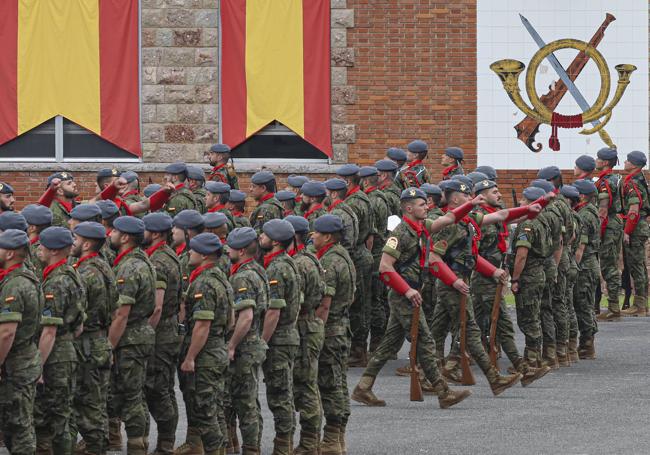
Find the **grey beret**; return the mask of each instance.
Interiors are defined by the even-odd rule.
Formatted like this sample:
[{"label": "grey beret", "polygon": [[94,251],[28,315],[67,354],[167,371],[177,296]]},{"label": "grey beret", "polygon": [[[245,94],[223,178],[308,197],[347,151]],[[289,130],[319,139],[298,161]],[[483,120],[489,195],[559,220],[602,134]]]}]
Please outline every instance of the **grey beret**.
[{"label": "grey beret", "polygon": [[228,234],[226,243],[230,248],[237,249],[245,248],[253,242],[257,240],[257,234],[255,230],[250,227],[240,227],[235,229]]},{"label": "grey beret", "polygon": [[497,186],[497,183],[494,181],[489,179],[485,179],[481,181],[480,181],[475,184],[473,188],[475,193],[480,193],[480,192]]},{"label": "grey beret", "polygon": [[573,186],[577,189],[580,194],[588,195],[593,193],[597,191],[595,184],[590,180],[584,179],[580,179],[573,182]]},{"label": "grey beret", "polygon": [[438,185],[430,184],[432,183],[425,183],[420,186],[421,190],[425,192],[425,194],[430,195],[441,195],[442,191]]},{"label": "grey beret", "polygon": [[591,172],[595,169],[596,165],[595,159],[593,157],[586,155],[580,155],[575,161],[575,165],[580,169],[587,172]]},{"label": "grey beret", "polygon": [[627,161],[628,161],[635,166],[645,166],[647,162],[647,158],[645,154],[643,152],[639,151],[631,151],[627,156]]},{"label": "grey beret", "polygon": [[300,188],[309,180],[308,177],[300,175],[292,175],[294,174],[287,176],[287,182],[291,187],[296,188]]},{"label": "grey beret", "polygon": [[386,159],[376,161],[375,166],[378,171],[387,172],[393,172],[397,170],[398,166],[394,161]]},{"label": "grey beret", "polygon": [[364,166],[360,168],[359,172],[359,176],[363,178],[371,176],[378,175],[378,171],[376,167],[372,166]]},{"label": "grey beret", "polygon": [[0,234],[0,249],[12,250],[27,246],[29,243],[29,239],[27,235],[24,231],[13,229],[8,229],[1,233]]},{"label": "grey beret", "polygon": [[30,204],[24,208],[21,212],[28,224],[37,226],[42,225],[47,225],[52,223],[53,214],[49,208],[39,204]]},{"label": "grey beret", "polygon": [[308,220],[301,216],[291,215],[283,218],[292,225],[296,233],[304,233],[309,232],[309,224]]},{"label": "grey beret", "polygon": [[0,182],[0,193],[5,194],[11,194],[15,193],[14,189],[13,188],[10,184],[4,182]]},{"label": "grey beret", "polygon": [[471,181],[473,185],[481,181],[488,179],[487,175],[483,173],[478,171],[475,171],[468,174],[467,175],[467,176]]},{"label": "grey beret", "polygon": [[28,227],[28,223],[25,218],[22,214],[14,211],[7,211],[0,213],[0,230],[16,229],[26,231]]},{"label": "grey beret", "polygon": [[205,181],[205,173],[203,169],[201,167],[192,165],[188,165],[187,168],[187,176],[189,179],[196,180]]},{"label": "grey beret", "polygon": [[198,211],[191,209],[183,210],[174,217],[173,222],[173,226],[182,229],[191,229],[199,227],[204,225],[204,220],[202,216]]},{"label": "grey beret", "polygon": [[110,218],[118,213],[119,209],[117,205],[111,200],[100,200],[95,203],[99,208],[101,213],[102,219],[106,219]]},{"label": "grey beret", "polygon": [[138,174],[136,172],[132,171],[127,171],[123,173],[119,176],[125,179],[127,183],[131,183],[139,178]]},{"label": "grey beret", "polygon": [[464,153],[462,149],[458,147],[447,147],[444,153],[448,156],[454,159],[459,160],[463,160],[464,158]]},{"label": "grey beret", "polygon": [[145,187],[143,191],[144,196],[148,198],[149,197],[161,189],[163,187],[159,184],[157,184],[153,183],[155,184],[150,184]]},{"label": "grey beret", "polygon": [[231,149],[228,145],[224,144],[215,144],[210,147],[210,152],[219,153],[230,153]]},{"label": "grey beret", "polygon": [[228,222],[228,218],[224,213],[220,212],[212,212],[204,214],[204,224],[206,228],[217,228],[222,226]]},{"label": "grey beret", "polygon": [[341,218],[335,215],[326,214],[316,219],[314,223],[314,230],[320,233],[334,233],[343,231],[344,227]]},{"label": "grey beret", "polygon": [[346,164],[336,169],[336,174],[343,177],[350,176],[358,174],[358,173],[360,169],[356,164]]},{"label": "grey beret", "polygon": [[419,188],[414,187],[410,187],[402,191],[400,198],[401,201],[409,200],[414,199],[420,198],[426,200],[427,197],[425,192]]},{"label": "grey beret", "polygon": [[101,210],[97,204],[93,203],[85,203],[76,206],[71,210],[70,214],[71,218],[77,220],[82,221],[86,221],[91,220],[97,217],[101,217]]},{"label": "grey beret", "polygon": [[406,153],[403,149],[395,147],[392,147],[387,150],[387,155],[391,160],[398,161],[406,161],[407,157]]},{"label": "grey beret", "polygon": [[119,177],[121,173],[116,169],[114,168],[103,168],[97,171],[97,178],[118,177]]},{"label": "grey beret", "polygon": [[295,231],[292,225],[288,221],[277,219],[273,219],[268,221],[262,226],[262,230],[271,240],[278,241],[286,241],[293,238],[295,235]]},{"label": "grey beret", "polygon": [[202,233],[197,235],[190,240],[189,245],[190,249],[200,254],[205,255],[213,254],[219,252],[223,247],[220,240],[218,236],[212,233]]},{"label": "grey beret", "polygon": [[251,177],[251,182],[254,184],[259,185],[263,185],[275,180],[275,177],[273,173],[269,171],[260,171],[256,173]]},{"label": "grey beret", "polygon": [[597,153],[597,157],[602,160],[611,160],[616,159],[618,158],[617,151],[616,149],[605,147],[606,148],[601,148]]},{"label": "grey beret", "polygon": [[185,174],[187,171],[187,166],[185,163],[181,162],[177,162],[169,165],[165,167],[164,172],[168,174]]},{"label": "grey beret", "polygon": [[555,190],[555,186],[550,181],[542,179],[536,179],[531,182],[531,186],[535,187],[540,188],[546,192],[547,193],[552,192]]},{"label": "grey beret", "polygon": [[73,175],[70,172],[64,171],[60,172],[57,172],[53,174],[50,175],[47,182],[48,186],[51,184],[53,179],[57,178],[62,181],[68,180],[72,180],[74,179]]},{"label": "grey beret", "polygon": [[347,188],[347,185],[345,181],[341,179],[335,178],[331,178],[333,179],[329,179],[324,182],[326,189],[332,191],[339,191]]},{"label": "grey beret", "polygon": [[458,179],[452,179],[447,181],[445,185],[445,191],[461,192],[465,194],[471,194],[473,190],[473,186],[469,182],[464,182]]},{"label": "grey beret", "polygon": [[296,193],[292,191],[287,190],[283,190],[275,193],[275,197],[277,200],[282,202],[287,201],[291,201],[291,200],[295,201],[296,195]]},{"label": "grey beret", "polygon": [[70,246],[75,242],[71,231],[63,227],[57,226],[53,226],[47,228],[40,233],[39,239],[41,244],[47,249],[56,250]]},{"label": "grey beret", "polygon": [[496,180],[497,178],[497,174],[496,169],[490,166],[485,165],[483,166],[478,166],[475,171],[477,172],[481,172],[487,176],[489,180]]},{"label": "grey beret", "polygon": [[522,193],[524,198],[528,199],[526,200],[534,201],[544,196],[546,193],[543,189],[536,187],[532,187],[532,186],[524,189]]},{"label": "grey beret", "polygon": [[96,222],[91,221],[87,221],[81,223],[74,228],[73,232],[77,235],[87,238],[92,239],[106,239],[106,231],[105,227],[101,224]]},{"label": "grey beret", "polygon": [[302,194],[311,197],[325,196],[326,192],[326,187],[323,182],[315,181],[308,181],[302,186],[301,190]]},{"label": "grey beret", "polygon": [[560,191],[561,195],[562,195],[568,198],[578,198],[579,196],[579,192],[575,186],[568,184],[566,184],[561,187]]},{"label": "grey beret", "polygon": [[172,227],[173,221],[171,217],[167,213],[161,212],[156,212],[145,215],[142,219],[145,226],[145,230],[152,232],[162,232],[169,231]]},{"label": "grey beret", "polygon": [[215,194],[221,194],[230,193],[231,187],[227,183],[215,181],[210,181],[205,183],[205,189],[209,192]]},{"label": "grey beret", "polygon": [[410,152],[415,153],[423,153],[428,151],[428,148],[427,143],[421,140],[414,140],[408,144],[407,148]]},{"label": "grey beret", "polygon": [[537,176],[540,179],[551,180],[560,176],[562,174],[561,173],[560,169],[556,166],[548,166],[539,170]]},{"label": "grey beret", "polygon": [[473,189],[473,183],[472,179],[465,175],[458,174],[453,176],[450,180],[454,181],[458,181],[465,184],[469,186]]},{"label": "grey beret", "polygon": [[230,190],[229,195],[229,201],[232,202],[244,202],[246,199],[246,193],[242,191],[238,190]]},{"label": "grey beret", "polygon": [[113,226],[115,229],[123,233],[130,234],[143,234],[145,230],[145,226],[143,221],[139,218],[131,216],[122,216],[115,219]]},{"label": "grey beret", "polygon": [[443,180],[439,182],[438,185],[443,192],[447,190],[448,188],[448,184],[452,181],[450,180]]}]

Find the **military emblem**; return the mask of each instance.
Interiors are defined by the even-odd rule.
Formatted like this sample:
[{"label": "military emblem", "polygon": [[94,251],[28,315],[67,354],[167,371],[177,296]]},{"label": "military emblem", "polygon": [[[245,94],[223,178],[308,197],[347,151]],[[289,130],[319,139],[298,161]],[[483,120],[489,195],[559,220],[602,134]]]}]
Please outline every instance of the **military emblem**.
[{"label": "military emblem", "polygon": [[113,176],[117,176],[118,174],[118,173],[117,169],[113,168],[111,171]]},{"label": "military emblem", "polygon": [[465,184],[461,184],[460,186],[460,190],[461,192],[465,192],[467,190],[467,186]]},{"label": "military emblem", "polygon": [[386,242],[386,246],[393,249],[396,249],[398,245],[398,239],[395,237],[389,237]]},{"label": "military emblem", "polygon": [[412,188],[409,192],[409,195],[413,197],[417,196],[416,195],[416,191],[413,189]]},{"label": "military emblem", "polygon": [[61,174],[61,178],[63,179],[67,179],[68,178],[68,174],[66,172],[62,172]]},{"label": "military emblem", "polygon": [[0,192],[4,187],[4,186],[1,182],[0,185]]}]

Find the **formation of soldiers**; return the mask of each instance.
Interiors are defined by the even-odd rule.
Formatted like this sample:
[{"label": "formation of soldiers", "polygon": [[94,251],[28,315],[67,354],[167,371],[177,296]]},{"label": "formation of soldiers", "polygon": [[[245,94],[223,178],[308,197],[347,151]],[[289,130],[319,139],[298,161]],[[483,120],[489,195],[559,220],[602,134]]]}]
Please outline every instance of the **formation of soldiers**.
[{"label": "formation of soldiers", "polygon": [[[410,337],[413,309],[421,306],[416,353],[423,392],[437,396],[441,409],[450,407],[470,396],[469,390],[451,389],[447,383],[461,383],[461,357],[469,355],[484,373],[495,396],[518,383],[527,386],[557,368],[594,357],[597,321],[615,321],[623,315],[644,316],[647,311],[647,280],[644,245],[649,235],[650,202],[643,171],[647,159],[641,151],[627,154],[624,178],[612,171],[619,161],[616,149],[601,149],[596,159],[583,155],[576,160],[574,183],[565,185],[558,167],[543,167],[514,208],[504,208],[495,170],[485,165],[464,176],[462,149],[448,147],[442,156],[444,180],[434,186],[423,163],[429,151],[425,142],[413,140],[406,151],[393,147],[373,166],[344,165],[326,182],[291,175],[286,190],[278,191],[275,175],[265,169],[253,175],[248,195],[240,190],[227,145],[214,145],[208,153],[212,167],[208,177],[201,167],[175,163],[166,167],[164,183],[140,189],[137,173],[104,168],[97,173],[96,197],[81,204],[74,176],[66,171],[52,174],[39,201],[15,212],[14,190],[9,183],[0,183],[0,421],[5,445],[12,454],[99,454],[122,448],[121,427],[126,429],[128,454],[146,454],[151,418],[156,422],[158,437],[155,454],[259,454],[263,423],[258,395],[261,368],[274,435],[273,454],[346,454],[345,433],[351,410],[346,371],[350,366],[366,368],[350,398],[370,406],[386,405],[371,389],[379,372]],[[504,303],[494,312],[495,296],[509,282],[516,304],[516,323],[526,339],[523,354],[516,346],[514,326]],[[633,305],[625,311],[619,307],[621,247],[634,287]],[[189,425],[185,442],[175,450],[179,412],[174,389],[178,377]],[[504,375],[487,352],[491,329],[511,366]],[[596,314],[601,275],[607,286],[608,312]],[[245,216],[246,196],[257,201],[253,212]],[[388,218],[396,214],[402,221],[389,231]],[[448,354],[444,350],[447,337],[452,340]],[[409,375],[410,366],[397,371]]]}]

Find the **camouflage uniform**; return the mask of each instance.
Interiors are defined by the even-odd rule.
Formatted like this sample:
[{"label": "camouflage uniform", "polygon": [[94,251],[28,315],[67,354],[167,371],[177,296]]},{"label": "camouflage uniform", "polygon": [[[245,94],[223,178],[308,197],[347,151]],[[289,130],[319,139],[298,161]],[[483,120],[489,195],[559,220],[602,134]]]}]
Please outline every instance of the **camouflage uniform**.
[{"label": "camouflage uniform", "polygon": [[[125,194],[122,198],[124,202],[128,205],[130,205],[134,203],[143,201],[146,197],[142,195],[136,190],[131,190]],[[147,212],[142,212],[135,214],[130,214],[136,217],[141,218],[145,216]],[[109,261],[109,265],[113,262]]]},{"label": "camouflage uniform", "polygon": [[446,168],[442,171],[442,179],[444,180],[448,180],[452,178],[453,176],[458,175],[464,175],[464,171],[461,165],[455,164],[457,165],[450,166]]},{"label": "camouflage uniform", "polygon": [[37,439],[37,445],[41,450],[51,446],[54,453],[69,454],[72,449],[72,441],[69,429],[70,420],[72,416],[73,400],[75,389],[77,362],[77,355],[73,341],[75,331],[81,327],[85,317],[86,295],[81,279],[75,270],[69,264],[62,264],[51,271],[44,279],[43,284],[44,304],[41,321],[42,326],[57,326],[56,337],[51,353],[43,367],[44,385],[37,390],[34,412],[34,416]]},{"label": "camouflage uniform", "polygon": [[401,216],[401,205],[400,200],[401,192],[395,182],[393,182],[389,185],[385,186],[380,190],[383,192],[387,199],[389,210],[389,215]]},{"label": "camouflage uniform", "polygon": [[593,203],[578,204],[576,210],[581,221],[581,230],[579,231],[580,243],[585,245],[583,254],[579,264],[576,282],[574,289],[574,306],[578,323],[581,345],[585,340],[593,338],[597,330],[597,326],[593,309],[593,304],[595,296],[595,288],[600,285],[599,278],[600,267],[598,261],[598,253],[600,246],[600,222],[597,209]]},{"label": "camouflage uniform", "polygon": [[194,195],[188,188],[188,187],[184,185],[178,187],[171,195],[169,199],[164,206],[164,210],[172,217],[184,210],[189,209],[193,209],[198,210],[198,205]]},{"label": "camouflage uniform", "polygon": [[233,165],[229,162],[223,164],[215,166],[212,170],[210,175],[208,176],[208,180],[217,181],[221,182],[226,183],[230,185],[231,189],[239,189],[238,178]]},{"label": "camouflage uniform", "polygon": [[422,160],[415,160],[415,161],[405,164],[399,171],[396,178],[396,184],[403,189],[411,187],[419,187],[424,183],[430,183],[430,177],[426,167],[422,164]]},{"label": "camouflage uniform", "polygon": [[[424,273],[421,294],[423,299],[422,308],[423,315],[426,319],[430,332],[433,333],[433,317],[437,300],[436,283],[437,279],[430,273]],[[431,220],[435,220],[441,216],[444,216],[443,209],[437,208],[430,209],[427,214],[427,218]],[[436,345],[437,349],[440,351],[444,348],[444,344],[440,346]]]},{"label": "camouflage uniform", "polygon": [[323,215],[327,213],[326,209],[324,208],[323,204],[316,204],[313,208],[302,214],[302,215],[309,223],[310,230],[313,230],[313,225],[316,219]]},{"label": "camouflage uniform", "polygon": [[272,219],[279,219],[283,218],[284,209],[279,201],[271,194],[266,196],[268,198],[262,200],[252,213],[249,218],[251,226],[260,234],[263,224]]},{"label": "camouflage uniform", "polygon": [[[569,268],[566,281],[566,291],[565,295],[568,318],[569,341],[578,339],[578,326],[574,303],[574,291],[576,283],[578,271],[578,265],[575,258],[575,254],[580,243],[580,234],[582,227],[582,223],[577,213],[572,208],[572,221],[574,232],[573,240],[569,246]],[[577,358],[577,349],[575,354]],[[576,347],[577,348],[577,340]]]},{"label": "camouflage uniform", "polygon": [[34,404],[36,389],[36,382],[41,373],[41,362],[36,342],[40,328],[40,317],[43,307],[43,297],[39,281],[33,273],[23,265],[13,270],[0,281],[0,325],[4,323],[18,323],[12,346],[4,362],[1,366],[0,387],[0,423],[5,445],[12,454],[34,454],[36,447],[36,439],[34,427]]},{"label": "camouflage uniform", "polygon": [[223,405],[222,401],[225,389],[225,372],[228,364],[227,349],[225,338],[233,306],[233,292],[227,278],[218,267],[212,266],[202,271],[198,276],[194,276],[186,294],[185,300],[187,332],[183,341],[181,351],[181,363],[185,358],[191,342],[194,327],[197,321],[211,321],[208,337],[205,345],[195,359],[195,370],[192,374],[179,371],[179,381],[185,404],[188,426],[188,434],[192,428],[199,433],[206,452],[215,451],[225,446],[224,432],[225,428]]},{"label": "camouflage uniform", "polygon": [[206,207],[206,199],[207,191],[204,187],[200,187],[192,190],[196,204],[196,210],[202,214],[206,213],[207,208]]},{"label": "camouflage uniform", "polygon": [[25,266],[33,272],[36,277],[42,277],[44,266],[43,262],[39,259],[37,254],[38,248],[40,244],[40,240],[37,238],[32,242],[30,239],[29,254],[29,260],[25,260]]},{"label": "camouflage uniform", "polygon": [[240,212],[231,212],[233,217],[233,230],[234,228],[245,227],[251,227],[250,222],[248,218],[244,216],[244,214]]},{"label": "camouflage uniform", "polygon": [[210,213],[219,212],[225,215],[227,219],[228,231],[232,231],[234,228],[239,226],[235,226],[235,221],[234,217],[232,213],[229,209],[225,208],[225,205],[219,204],[206,211],[206,213]]},{"label": "camouflage uniform", "polygon": [[77,374],[76,392],[74,398],[74,418],[71,424],[72,441],[76,441],[78,431],[81,435],[89,453],[100,454],[106,450],[107,430],[108,423],[107,402],[110,375],[111,347],[107,337],[107,331],[110,326],[113,312],[117,307],[117,291],[115,277],[111,267],[99,256],[91,256],[81,259],[74,265],[82,280],[87,296],[86,318],[83,332],[74,342],[80,362]]},{"label": "camouflage uniform", "polygon": [[359,235],[359,222],[355,213],[348,204],[341,200],[337,200],[328,207],[328,213],[340,217],[343,223],[344,228],[341,243],[351,256],[355,249]]},{"label": "camouflage uniform", "polygon": [[78,204],[74,201],[70,204],[55,199],[52,203],[50,207],[52,214],[52,226],[60,226],[68,228],[68,221],[71,217],[70,213],[74,206]]}]

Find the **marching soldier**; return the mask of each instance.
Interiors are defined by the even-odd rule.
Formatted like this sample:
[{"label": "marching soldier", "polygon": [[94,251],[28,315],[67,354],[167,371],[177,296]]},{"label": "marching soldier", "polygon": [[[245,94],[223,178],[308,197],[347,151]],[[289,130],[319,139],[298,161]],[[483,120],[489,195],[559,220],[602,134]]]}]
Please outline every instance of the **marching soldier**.
[{"label": "marching soldier", "polygon": [[230,211],[233,216],[234,228],[243,227],[250,227],[250,222],[248,218],[244,214],[245,207],[246,195],[243,191],[231,189],[226,207]]},{"label": "marching soldier", "polygon": [[250,225],[259,233],[261,233],[262,227],[266,222],[272,219],[281,219],[284,208],[274,196],[276,189],[276,182],[275,177],[271,171],[260,171],[251,176],[251,181],[250,194],[258,204],[250,216]]},{"label": "marching soldier", "polygon": [[395,181],[395,176],[398,168],[394,161],[388,160],[380,160],[375,163],[375,166],[378,172],[378,185],[380,190],[382,190],[388,201],[389,211],[390,215],[394,215],[398,216],[401,214],[400,209],[400,191]]},{"label": "marching soldier", "polygon": [[225,144],[216,144],[211,146],[208,155],[208,159],[211,166],[213,166],[212,170],[208,178],[208,180],[226,183],[233,189],[239,189],[238,178],[231,160],[230,154],[231,150],[229,146]]},{"label": "marching soldier", "polygon": [[[117,205],[111,200],[99,200],[95,203],[99,208],[101,212],[101,224],[106,228],[106,238],[108,238],[113,228],[113,223],[116,218],[120,216],[120,211]],[[115,251],[110,247],[110,241],[105,241],[102,246],[100,254],[101,254],[108,264],[112,264],[115,259],[116,255]]]},{"label": "marching soldier", "polygon": [[28,256],[25,261],[25,266],[31,269],[37,277],[42,276],[42,271],[45,266],[37,254],[37,250],[40,243],[40,233],[47,228],[51,226],[52,220],[52,214],[50,209],[44,206],[37,204],[30,204],[24,208],[21,212],[28,224],[27,231],[29,242]]},{"label": "marching soldier", "polygon": [[462,163],[464,159],[464,153],[462,149],[458,147],[447,147],[444,152],[441,159],[441,164],[445,167],[442,172],[442,179],[445,180],[451,179],[454,175],[463,175],[464,171],[462,167]]},{"label": "marching soldier", "polygon": [[202,214],[206,212],[206,198],[207,192],[204,187],[205,183],[205,173],[201,167],[197,166],[187,165],[187,186],[194,196],[196,204],[196,209]]},{"label": "marching soldier", "polygon": [[328,213],[338,216],[342,220],[344,228],[344,233],[340,241],[343,247],[345,247],[351,257],[356,247],[359,229],[358,224],[358,219],[355,213],[348,204],[344,201],[347,190],[347,186],[345,180],[335,178],[324,181],[327,193],[326,201]]},{"label": "marching soldier", "polygon": [[192,209],[197,210],[199,206],[194,195],[186,185],[187,173],[187,164],[179,162],[168,165],[165,169],[165,181],[174,185],[174,189],[165,205],[165,209],[172,217],[184,210]]},{"label": "marching soldier", "polygon": [[385,159],[393,161],[396,165],[396,169],[401,169],[407,161],[407,154],[405,150],[397,147],[390,147],[387,151]]},{"label": "marching soldier", "polygon": [[296,193],[295,199],[294,215],[302,215],[302,193],[303,195],[302,189],[303,185],[309,181],[308,177],[301,175],[289,175],[287,178],[288,188],[286,189]]},{"label": "marching soldier", "polygon": [[228,220],[228,229],[231,230],[234,228],[235,222],[232,212],[227,206],[228,202],[229,202],[231,189],[229,185],[222,182],[211,181],[206,183],[205,189],[207,190],[206,203],[207,213],[212,213],[219,212],[224,214]]},{"label": "marching soldier", "polygon": [[74,207],[70,213],[70,218],[68,221],[67,226],[71,231],[80,223],[89,221],[96,222],[101,222],[101,209],[94,203],[83,203]]},{"label": "marching soldier", "polygon": [[195,210],[184,210],[173,219],[172,230],[172,242],[171,246],[175,251],[180,261],[182,276],[183,290],[186,290],[189,284],[188,280],[191,270],[189,266],[189,241],[194,237],[204,231],[205,227],[205,222],[203,216]]},{"label": "marching soldier", "polygon": [[399,188],[416,187],[420,187],[423,183],[427,183],[431,180],[426,168],[423,164],[423,161],[426,157],[428,153],[428,146],[424,141],[416,140],[408,144],[407,149],[407,155],[408,163],[401,167],[396,179],[396,182]]},{"label": "marching soldier", "polygon": [[[229,231],[228,226],[228,221],[226,217],[223,213],[217,212],[215,213],[208,213],[204,215],[204,220],[205,232],[213,233],[218,236],[221,242],[225,245],[227,237]],[[229,275],[231,265],[227,254],[222,254],[217,265],[227,277]]]},{"label": "marching soldier", "polygon": [[12,186],[4,182],[0,182],[0,213],[14,210],[15,201],[14,190]]},{"label": "marching soldier", "polygon": [[486,175],[487,179],[496,182],[497,180],[497,173],[495,169],[491,166],[483,165],[485,166],[478,166],[475,170],[475,172],[480,172]]},{"label": "marching soldier", "polygon": [[596,162],[594,158],[590,156],[586,155],[581,155],[575,160],[574,173],[576,180],[584,179],[589,180],[592,174],[596,167]]},{"label": "marching soldier", "polygon": [[327,213],[324,206],[324,202],[326,195],[326,188],[324,182],[310,181],[305,183],[302,187],[301,205],[300,212],[303,217],[307,220],[311,229],[313,228],[313,224],[317,218]]},{"label": "marching soldier", "polygon": [[133,171],[127,171],[122,173],[121,173],[120,177],[126,181],[127,185],[120,193],[120,197],[125,203],[129,205],[135,202],[141,202],[144,198],[139,192],[140,185],[139,182],[139,177],[137,173]]},{"label": "marching soldier", "polygon": [[275,197],[280,203],[283,207],[283,216],[296,215],[296,198],[298,197],[295,192],[287,190],[283,190],[279,191],[275,194]]},{"label": "marching soldier", "polygon": [[53,220],[52,225],[67,227],[67,222],[70,218],[70,213],[77,203],[76,199],[79,195],[76,183],[72,175],[68,172],[60,172],[48,176],[48,186],[46,190],[39,199],[38,203],[51,209],[53,216]]},{"label": "marching soldier", "polygon": [[100,194],[104,189],[111,185],[112,185],[113,181],[120,177],[120,173],[117,169],[113,168],[102,168],[97,171],[96,176],[96,194]]}]

